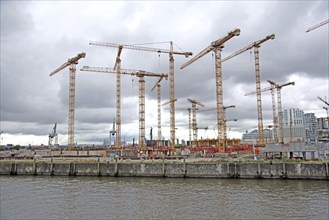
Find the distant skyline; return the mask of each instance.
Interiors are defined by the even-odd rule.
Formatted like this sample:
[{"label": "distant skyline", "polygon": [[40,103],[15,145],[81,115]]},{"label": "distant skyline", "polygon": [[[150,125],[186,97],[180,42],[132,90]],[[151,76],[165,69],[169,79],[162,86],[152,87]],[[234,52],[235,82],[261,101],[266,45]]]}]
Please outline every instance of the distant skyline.
[{"label": "distant skyline", "polygon": [[[329,58],[328,54],[329,28],[328,24],[306,33],[308,28],[329,18],[329,1],[159,1],[1,1],[1,95],[1,139],[1,144],[48,144],[48,135],[56,122],[59,134],[59,144],[67,144],[67,133],[69,73],[68,67],[50,78],[49,73],[71,58],[82,52],[86,52],[86,58],[80,60],[77,66],[76,81],[75,142],[101,144],[109,135],[115,115],[115,75],[79,71],[84,66],[114,67],[117,49],[89,45],[89,41],[96,41],[127,44],[138,44],[160,42],[167,43],[149,44],[144,45],[151,47],[169,49],[169,41],[173,41],[175,50],[191,51],[195,55],[208,46],[213,41],[226,36],[228,32],[236,28],[241,28],[241,35],[228,41],[222,51],[223,58],[246,46],[271,34],[275,34],[275,39],[264,43],[260,48],[261,88],[269,87],[267,80],[272,80],[278,83],[295,82],[295,86],[287,86],[282,89],[282,101],[283,109],[298,108],[306,113],[313,112],[318,117],[326,117],[325,106],[317,97],[329,99]],[[253,50],[250,50],[223,63],[223,87],[224,105],[235,105],[235,109],[228,109],[226,115],[227,119],[237,118],[238,122],[228,122],[229,136],[241,138],[243,132],[257,128],[257,104],[255,95],[245,96],[248,92],[255,91],[255,71]],[[214,56],[210,53],[180,71],[180,66],[189,59],[182,56],[175,56],[175,95],[178,100],[175,106],[190,107],[187,98],[196,99],[209,108],[215,107]],[[122,139],[131,142],[134,137],[138,141],[138,79],[131,76],[122,76]],[[122,68],[140,69],[156,73],[169,73],[168,55],[129,50],[122,50]],[[153,137],[157,139],[157,106],[156,91],[150,91],[157,79],[146,79],[146,138],[149,139],[149,129],[153,127]],[[209,126],[209,130],[199,129],[199,137],[215,137],[215,111],[197,113],[197,122],[200,128]],[[176,138],[188,140],[188,118],[187,111],[176,111]],[[262,103],[264,128],[272,122],[272,108],[270,91],[262,93]],[[169,140],[169,110],[162,107],[162,135]],[[162,102],[169,101],[169,80],[162,82]]]}]

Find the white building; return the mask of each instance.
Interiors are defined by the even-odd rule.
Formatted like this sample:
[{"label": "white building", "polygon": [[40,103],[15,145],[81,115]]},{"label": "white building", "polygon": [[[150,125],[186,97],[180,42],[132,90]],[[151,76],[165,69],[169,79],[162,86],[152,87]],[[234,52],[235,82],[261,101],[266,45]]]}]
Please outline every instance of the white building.
[{"label": "white building", "polygon": [[304,125],[306,132],[306,140],[309,142],[314,142],[318,140],[319,132],[318,124],[317,119],[314,113],[305,113],[303,119],[304,117]]},{"label": "white building", "polygon": [[283,115],[283,122],[284,138],[284,142],[286,143],[299,141],[303,142],[306,141],[306,131],[304,125],[304,113],[303,111],[299,109],[291,108],[292,109],[288,109],[284,110]]}]

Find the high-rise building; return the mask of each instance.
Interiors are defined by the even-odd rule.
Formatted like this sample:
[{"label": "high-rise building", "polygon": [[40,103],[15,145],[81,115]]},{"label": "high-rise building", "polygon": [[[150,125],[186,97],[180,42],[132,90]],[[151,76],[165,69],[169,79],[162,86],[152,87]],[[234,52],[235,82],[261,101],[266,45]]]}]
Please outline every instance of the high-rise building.
[{"label": "high-rise building", "polygon": [[327,118],[323,117],[321,118],[317,118],[318,126],[319,129],[328,129],[328,125]]},{"label": "high-rise building", "polygon": [[284,137],[284,141],[285,143],[299,141],[306,141],[306,133],[303,121],[304,121],[304,113],[303,111],[299,109],[292,108],[290,109],[285,109],[283,113],[283,123]]},{"label": "high-rise building", "polygon": [[314,113],[305,113],[303,117],[303,122],[306,132],[306,137],[307,141],[314,141],[318,140],[318,137],[319,131],[317,119]]}]

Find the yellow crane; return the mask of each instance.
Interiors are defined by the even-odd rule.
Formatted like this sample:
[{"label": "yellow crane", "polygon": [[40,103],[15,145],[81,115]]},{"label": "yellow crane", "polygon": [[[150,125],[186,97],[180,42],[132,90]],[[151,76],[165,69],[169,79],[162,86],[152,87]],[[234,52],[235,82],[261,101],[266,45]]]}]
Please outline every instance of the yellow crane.
[{"label": "yellow crane", "polygon": [[174,42],[170,41],[170,50],[164,49],[152,48],[133,45],[118,44],[102,42],[90,41],[90,45],[102,46],[107,47],[121,48],[134,50],[145,51],[150,52],[165,53],[169,54],[169,84],[170,90],[169,88],[170,94],[170,137],[172,148],[173,150],[175,147],[175,105],[174,98],[175,100],[174,80],[174,59],[173,55],[183,55],[186,57],[192,56],[192,52],[179,52],[173,51],[173,43]]},{"label": "yellow crane", "polygon": [[191,145],[192,141],[191,143],[192,139],[192,126],[191,113],[192,109],[189,107],[190,108],[180,107],[176,107],[176,110],[187,110],[188,112],[188,121],[189,137],[189,144],[191,147],[192,143]]},{"label": "yellow crane", "polygon": [[[229,106],[223,106],[224,120],[224,131],[223,129],[224,133],[224,150],[226,150],[227,144],[227,123],[225,123],[229,120],[226,119],[226,109],[231,108],[235,108],[235,105],[231,105]],[[237,119],[233,119],[232,121],[237,121]]]},{"label": "yellow crane", "polygon": [[189,101],[192,105],[191,109],[192,113],[192,125],[193,135],[193,139],[194,143],[196,143],[198,134],[197,133],[197,129],[196,112],[197,109],[196,106],[197,105],[204,107],[205,107],[205,105],[198,101],[193,99],[188,98],[187,101]]},{"label": "yellow crane", "polygon": [[[278,144],[278,140],[277,129],[278,128],[277,121],[279,121],[280,141],[282,143],[284,142],[283,127],[283,113],[282,108],[281,89],[284,87],[290,85],[295,85],[295,82],[290,82],[282,84],[278,84],[270,80],[267,81],[270,83],[270,87],[267,87],[261,90],[261,92],[270,91],[271,91],[272,100],[273,120],[274,141],[274,142]],[[276,109],[274,91],[276,88],[277,90],[277,94],[278,112],[279,120],[277,120]],[[245,96],[256,94],[256,91],[245,94]]]},{"label": "yellow crane", "polygon": [[208,53],[212,51],[214,51],[215,55],[215,68],[216,90],[216,100],[217,116],[218,138],[218,147],[222,146],[224,145],[223,136],[224,125],[223,102],[223,97],[222,76],[222,72],[221,49],[223,48],[223,44],[235,36],[239,36],[240,34],[240,29],[236,29],[226,34],[228,35],[224,37],[212,42],[211,44],[200,52],[194,57],[193,58],[182,65],[181,68],[182,69],[194,62]]},{"label": "yellow crane", "polygon": [[[229,106],[223,106],[223,110],[224,122],[223,137],[224,145],[224,149],[226,149],[227,143],[227,121],[237,121],[237,119],[231,119],[227,120],[226,117],[226,109],[231,108],[235,108],[235,105],[231,105]],[[206,110],[204,110],[202,111],[216,110],[216,108],[210,108]],[[207,120],[205,121],[215,121],[211,119]]]},{"label": "yellow crane", "polygon": [[114,69],[106,67],[93,67],[85,66],[80,70],[82,71],[99,72],[107,73],[124,74],[139,77],[139,148],[142,150],[146,149],[145,148],[145,82],[144,78],[145,76],[150,77],[163,77],[167,79],[168,78],[168,74],[158,74],[144,71],[140,70],[122,69],[121,68],[119,73],[117,70],[118,69]]},{"label": "yellow crane", "polygon": [[157,86],[157,105],[158,113],[157,117],[158,123],[158,135],[157,146],[160,146],[161,144],[161,139],[162,135],[161,128],[161,84],[160,82],[162,81],[163,77],[160,77],[158,81],[156,83],[152,88],[151,91],[153,91]]},{"label": "yellow crane", "polygon": [[329,19],[326,20],[321,22],[311,27],[310,27],[305,31],[308,32],[309,32],[313,30],[326,24],[329,23]]},{"label": "yellow crane", "polygon": [[70,66],[69,68],[70,72],[69,89],[69,107],[68,128],[68,142],[67,149],[71,151],[74,147],[74,121],[75,101],[75,82],[76,64],[78,64],[78,60],[82,58],[85,58],[86,54],[85,53],[81,53],[77,55],[77,56],[70,59],[58,68],[52,72],[51,71],[50,76],[54,75],[68,66]]},{"label": "yellow crane", "polygon": [[[324,110],[325,108],[327,115],[328,128],[329,130],[329,108],[327,107],[323,107]],[[329,106],[329,103],[322,98],[320,97],[317,98],[320,100],[328,106]]]},{"label": "yellow crane", "polygon": [[258,122],[258,145],[261,146],[265,146],[264,137],[263,125],[262,112],[261,90],[260,81],[260,77],[259,56],[259,48],[261,44],[271,39],[273,40],[276,36],[273,34],[268,36],[261,40],[255,42],[237,51],[231,55],[223,59],[222,62],[223,62],[244,52],[253,48],[254,48],[255,65],[256,83],[257,104]]}]

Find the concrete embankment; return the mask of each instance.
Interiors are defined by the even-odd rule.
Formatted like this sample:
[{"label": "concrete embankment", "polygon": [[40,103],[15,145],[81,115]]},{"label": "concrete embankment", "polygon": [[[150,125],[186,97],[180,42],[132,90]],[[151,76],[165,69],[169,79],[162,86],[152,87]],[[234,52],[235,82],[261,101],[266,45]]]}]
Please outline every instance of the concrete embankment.
[{"label": "concrete embankment", "polygon": [[93,176],[151,177],[179,177],[202,178],[253,178],[276,179],[316,179],[329,180],[329,161],[305,161],[297,162],[275,161],[233,161],[211,160],[195,160],[191,159],[171,160],[162,159],[158,160],[118,160],[109,158],[81,159],[58,159],[49,158],[45,159],[23,160],[6,160],[0,161],[0,175],[50,175]]}]

